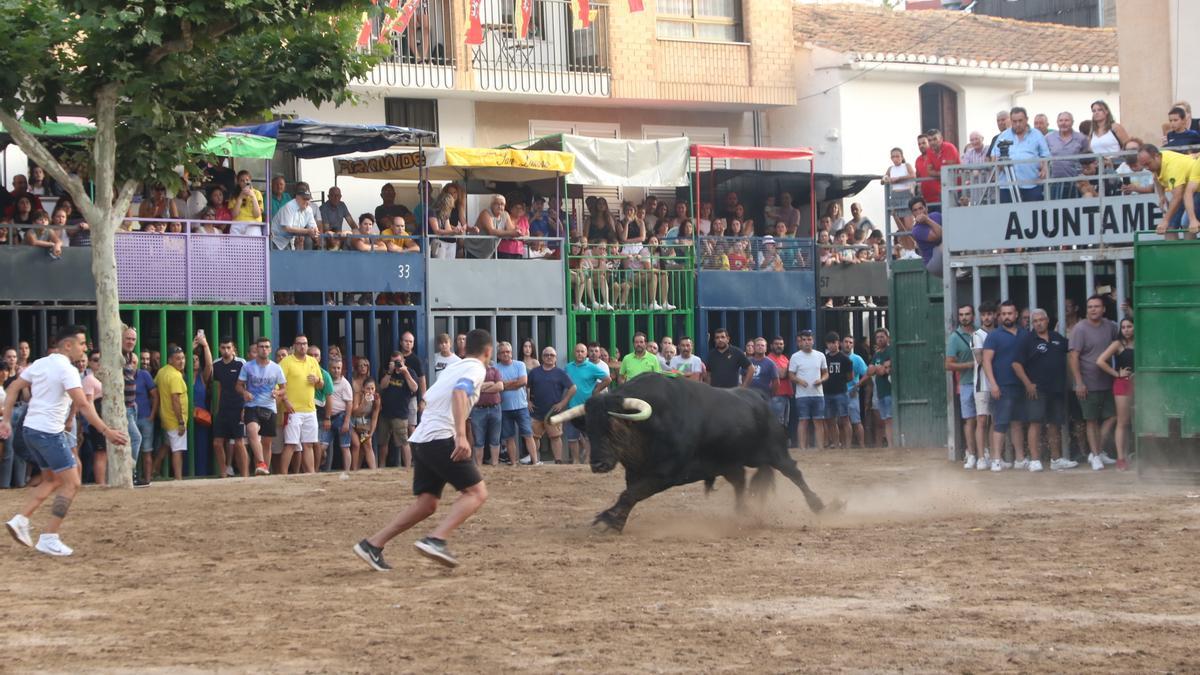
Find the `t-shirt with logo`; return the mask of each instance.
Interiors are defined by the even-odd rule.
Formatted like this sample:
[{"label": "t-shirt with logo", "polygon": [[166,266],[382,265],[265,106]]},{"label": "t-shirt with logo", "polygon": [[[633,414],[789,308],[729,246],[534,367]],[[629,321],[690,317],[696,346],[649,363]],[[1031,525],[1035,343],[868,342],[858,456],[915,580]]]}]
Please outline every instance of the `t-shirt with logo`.
[{"label": "t-shirt with logo", "polygon": [[693,354],[686,358],[680,355],[673,356],[668,365],[669,369],[676,372],[681,375],[686,376],[695,373],[703,373],[705,369],[703,361],[697,355]]},{"label": "t-shirt with logo", "polygon": [[807,352],[799,350],[790,357],[788,371],[806,382],[808,386],[802,386],[797,383],[793,383],[796,398],[817,397],[824,397],[822,384],[814,384],[820,379],[822,370],[827,370],[827,362],[825,354],[815,350]]},{"label": "t-shirt with logo", "polygon": [[67,392],[72,389],[82,388],[81,376],[77,368],[62,354],[54,353],[35,362],[21,371],[19,377],[30,385],[31,392],[23,427],[50,434],[64,433],[65,425],[71,406],[71,400]]},{"label": "t-shirt with logo", "polygon": [[750,388],[760,390],[768,396],[773,395],[775,384],[778,380],[778,372],[774,361],[764,355],[762,358],[755,357],[750,359],[750,366],[753,370],[753,375],[750,382]]},{"label": "t-shirt with logo", "polygon": [[222,358],[213,363],[213,381],[219,383],[218,413],[227,413],[239,411],[244,406],[244,400],[235,388],[245,361],[240,358],[234,358],[227,364]]},{"label": "t-shirt with logo", "polygon": [[244,364],[238,376],[238,380],[244,383],[244,387],[251,395],[251,400],[243,404],[245,408],[254,407],[261,407],[277,412],[276,400],[274,394],[278,386],[287,384],[287,380],[282,370],[278,364],[272,361],[267,361],[265,365],[254,359]]},{"label": "t-shirt with logo", "polygon": [[[316,386],[323,386],[323,378],[320,367],[316,359],[307,356],[302,360],[293,354],[289,354],[279,362],[279,366],[286,380],[286,390],[288,401],[296,413],[308,413],[316,411]],[[321,384],[315,386],[308,381],[310,374]]]},{"label": "t-shirt with logo", "polygon": [[438,352],[433,358],[433,371],[431,376],[432,382],[436,382],[441,372],[448,366],[461,360],[457,355],[452,353],[445,357]]},{"label": "t-shirt with logo", "polygon": [[565,368],[566,373],[576,388],[576,390],[569,403],[572,407],[586,402],[593,394],[596,387],[601,382],[608,377],[608,371],[597,364],[585,359],[582,363],[570,362]]},{"label": "t-shirt with logo", "polygon": [[839,351],[826,354],[828,377],[823,386],[826,396],[843,395],[846,391],[846,382],[853,374],[853,364],[849,357]]},{"label": "t-shirt with logo", "polygon": [[740,385],[739,372],[750,365],[750,361],[742,351],[735,347],[729,346],[723,351],[715,349],[710,352],[704,364],[710,375],[710,384],[715,387],[722,388],[733,388]]},{"label": "t-shirt with logo", "polygon": [[1026,333],[1018,348],[1018,357],[1028,377],[1036,386],[1039,392],[1054,393],[1062,393],[1065,389],[1067,369],[1068,339],[1053,330],[1048,333],[1048,339],[1043,340],[1037,333],[1031,331]]}]

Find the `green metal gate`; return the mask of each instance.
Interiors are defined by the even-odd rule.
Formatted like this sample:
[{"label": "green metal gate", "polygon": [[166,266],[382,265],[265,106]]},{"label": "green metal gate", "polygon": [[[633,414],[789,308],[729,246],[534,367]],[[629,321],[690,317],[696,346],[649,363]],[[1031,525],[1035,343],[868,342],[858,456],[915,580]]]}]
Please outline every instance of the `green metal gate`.
[{"label": "green metal gate", "polygon": [[892,265],[890,312],[893,353],[893,409],[898,445],[905,447],[943,447],[946,442],[947,380],[944,368],[943,288],[940,281],[926,272],[920,260],[898,261]]},{"label": "green metal gate", "polygon": [[1196,263],[1200,250],[1200,241],[1139,241],[1135,242],[1134,312],[1137,327],[1135,356],[1136,390],[1134,410],[1134,431],[1139,475],[1162,472],[1200,477],[1200,401],[1195,395],[1200,389],[1200,347],[1195,339],[1200,333],[1200,267]]}]

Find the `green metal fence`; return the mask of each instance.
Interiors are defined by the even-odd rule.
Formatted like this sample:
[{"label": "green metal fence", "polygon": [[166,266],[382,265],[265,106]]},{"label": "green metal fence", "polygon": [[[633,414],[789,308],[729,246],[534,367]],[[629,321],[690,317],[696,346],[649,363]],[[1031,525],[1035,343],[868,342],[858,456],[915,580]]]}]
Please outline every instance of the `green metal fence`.
[{"label": "green metal fence", "polygon": [[643,331],[652,340],[667,336],[693,335],[695,327],[696,272],[693,251],[691,245],[645,247],[641,250],[615,245],[586,247],[572,242],[568,260],[568,342],[572,345],[578,342],[598,341],[609,349],[630,350],[634,333]]},{"label": "green metal fence", "polygon": [[894,424],[898,445],[906,447],[941,447],[946,444],[947,379],[944,370],[944,344],[946,329],[943,325],[943,290],[941,281],[926,273],[921,260],[896,261],[892,266],[890,319],[893,354],[893,368],[892,372]]},{"label": "green metal fence", "polygon": [[1175,473],[1200,473],[1200,400],[1195,395],[1200,389],[1200,345],[1196,342],[1200,331],[1200,241],[1144,241],[1139,238],[1135,243],[1134,309],[1136,326],[1134,432],[1139,474],[1166,470]]}]

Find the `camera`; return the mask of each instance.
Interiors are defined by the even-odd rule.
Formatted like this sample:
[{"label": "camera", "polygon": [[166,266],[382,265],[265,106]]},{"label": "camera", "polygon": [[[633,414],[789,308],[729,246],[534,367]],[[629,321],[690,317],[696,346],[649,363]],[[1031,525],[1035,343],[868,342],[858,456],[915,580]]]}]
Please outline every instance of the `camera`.
[{"label": "camera", "polygon": [[405,364],[403,360],[398,360],[392,361],[392,368],[393,372],[399,373],[403,369]]},{"label": "camera", "polygon": [[1007,140],[1001,140],[996,143],[999,153],[999,157],[1004,158],[1009,158],[1009,148],[1013,145],[1013,141]]}]

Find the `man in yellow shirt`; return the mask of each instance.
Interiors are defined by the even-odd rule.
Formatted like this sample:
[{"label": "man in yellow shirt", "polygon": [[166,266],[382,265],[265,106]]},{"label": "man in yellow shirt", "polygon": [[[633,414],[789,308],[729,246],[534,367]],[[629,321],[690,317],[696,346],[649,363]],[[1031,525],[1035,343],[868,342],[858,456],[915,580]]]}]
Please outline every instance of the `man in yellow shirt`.
[{"label": "man in yellow shirt", "polygon": [[252,186],[252,180],[250,172],[246,170],[240,170],[237,175],[237,189],[227,203],[235,222],[263,222],[263,193]]},{"label": "man in yellow shirt", "polygon": [[386,227],[381,232],[381,237],[380,241],[386,245],[388,252],[412,252],[419,251],[419,245],[406,233],[404,218],[400,216],[393,216],[391,225]]},{"label": "man in yellow shirt", "polygon": [[[1149,171],[1155,176],[1157,194],[1164,214],[1155,232],[1164,235],[1166,239],[1179,239],[1178,233],[1168,233],[1168,230],[1183,229],[1184,216],[1188,213],[1184,206],[1184,193],[1196,163],[1190,156],[1172,151],[1163,151],[1151,144],[1145,144],[1139,151],[1137,157],[1138,164]],[[1194,229],[1192,234],[1184,235],[1188,238],[1194,238]]]},{"label": "man in yellow shirt", "polygon": [[169,353],[168,362],[160,369],[155,378],[155,384],[159,393],[158,418],[164,434],[163,443],[155,453],[151,475],[157,475],[162,463],[168,452],[172,455],[172,474],[176,480],[183,480],[183,458],[188,448],[188,438],[187,429],[189,400],[187,387],[183,373],[186,355],[180,347],[172,347]]},{"label": "man in yellow shirt", "polygon": [[284,445],[279,468],[281,473],[286,475],[289,471],[294,453],[300,453],[300,472],[315,473],[315,446],[319,439],[319,433],[315,398],[316,390],[323,387],[324,381],[318,361],[308,356],[308,339],[302,334],[295,337],[291,353],[278,364],[284,374],[288,416],[284,431]]}]

